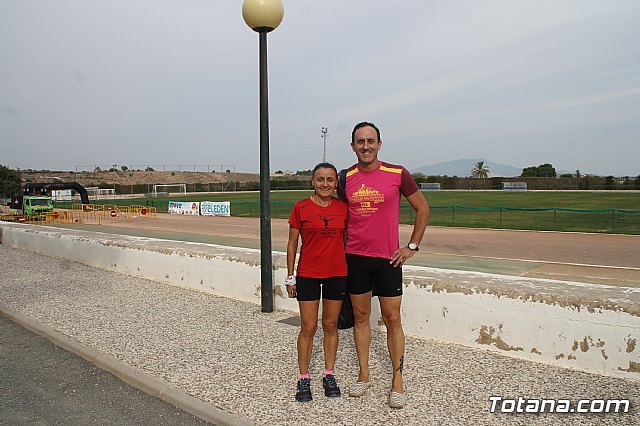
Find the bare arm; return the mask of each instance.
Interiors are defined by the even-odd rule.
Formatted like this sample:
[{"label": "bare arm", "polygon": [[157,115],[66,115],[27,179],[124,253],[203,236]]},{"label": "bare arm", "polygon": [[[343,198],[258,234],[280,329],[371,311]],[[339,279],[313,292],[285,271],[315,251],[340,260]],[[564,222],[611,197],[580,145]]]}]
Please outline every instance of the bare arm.
[{"label": "bare arm", "polygon": [[289,231],[289,237],[287,247],[287,269],[289,277],[294,274],[295,263],[297,251],[299,235],[300,234],[299,230],[292,226],[290,226]]},{"label": "bare arm", "polygon": [[[287,275],[290,276],[294,275],[294,271],[296,255],[297,253],[298,241],[300,233],[299,230],[292,226],[290,226],[289,231],[289,237],[287,247]],[[286,286],[290,298],[296,297],[296,285],[292,286]]]},{"label": "bare arm", "polygon": [[416,243],[419,246],[427,226],[430,213],[430,209],[428,204],[421,191],[417,191],[406,199],[416,212],[416,217],[414,223],[414,227],[411,238],[411,241]]},{"label": "bare arm", "polygon": [[[421,191],[417,191],[406,198],[409,203],[416,212],[413,231],[410,241],[414,242],[419,246],[427,226],[430,213],[430,210],[428,204]],[[413,256],[416,252],[403,245],[402,247],[395,251],[390,262],[396,267],[401,265],[408,259]]]}]

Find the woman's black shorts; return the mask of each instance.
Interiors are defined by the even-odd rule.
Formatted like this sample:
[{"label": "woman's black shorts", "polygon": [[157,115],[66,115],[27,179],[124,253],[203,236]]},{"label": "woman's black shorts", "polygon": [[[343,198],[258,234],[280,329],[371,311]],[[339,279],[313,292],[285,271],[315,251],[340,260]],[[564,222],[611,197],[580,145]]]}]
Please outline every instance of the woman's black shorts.
[{"label": "woman's black shorts", "polygon": [[389,297],[401,296],[403,292],[402,266],[395,267],[389,263],[391,259],[372,257],[350,254],[346,254],[346,258],[348,270],[348,290],[350,294],[363,294],[372,291],[376,296]]},{"label": "woman's black shorts", "polygon": [[296,285],[297,301],[315,301],[320,300],[321,292],[324,299],[333,300],[343,300],[347,286],[347,276],[337,276],[325,278],[309,278],[300,276],[296,276]]}]

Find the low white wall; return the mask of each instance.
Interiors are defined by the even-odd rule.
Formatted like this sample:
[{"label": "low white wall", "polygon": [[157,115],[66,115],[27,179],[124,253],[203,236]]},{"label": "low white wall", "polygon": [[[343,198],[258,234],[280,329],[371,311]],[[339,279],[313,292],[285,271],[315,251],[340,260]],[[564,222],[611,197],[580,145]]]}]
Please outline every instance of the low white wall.
[{"label": "low white wall", "polygon": [[[402,314],[405,332],[410,335],[441,340],[494,351],[513,356],[610,375],[640,379],[640,290],[628,288],[494,275],[479,273],[404,266],[405,284]],[[259,250],[80,231],[24,224],[0,223],[0,242],[8,246],[77,261],[89,265],[193,289],[260,304],[260,255]],[[298,312],[297,302],[287,297],[283,284],[286,273],[286,258],[284,253],[274,252],[274,303],[277,308]],[[384,329],[378,305],[374,298],[372,325]]]}]

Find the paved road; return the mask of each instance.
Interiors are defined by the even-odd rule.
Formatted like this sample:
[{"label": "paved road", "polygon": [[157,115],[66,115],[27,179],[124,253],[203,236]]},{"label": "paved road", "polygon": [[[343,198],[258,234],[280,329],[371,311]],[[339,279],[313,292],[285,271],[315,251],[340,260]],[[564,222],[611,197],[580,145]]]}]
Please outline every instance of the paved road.
[{"label": "paved road", "polygon": [[43,337],[25,329],[4,316],[0,314],[0,425],[79,425],[175,425],[191,426],[208,424],[196,417],[124,383],[114,376],[98,368],[78,356],[56,346]]}]

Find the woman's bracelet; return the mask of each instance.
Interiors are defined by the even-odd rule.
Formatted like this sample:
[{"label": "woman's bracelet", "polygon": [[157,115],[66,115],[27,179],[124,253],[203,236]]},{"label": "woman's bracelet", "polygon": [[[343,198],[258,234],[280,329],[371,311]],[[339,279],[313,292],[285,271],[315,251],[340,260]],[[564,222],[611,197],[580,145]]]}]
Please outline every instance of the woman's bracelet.
[{"label": "woman's bracelet", "polygon": [[285,286],[291,286],[296,285],[296,281],[295,276],[291,275],[292,276],[288,276],[285,280]]}]

